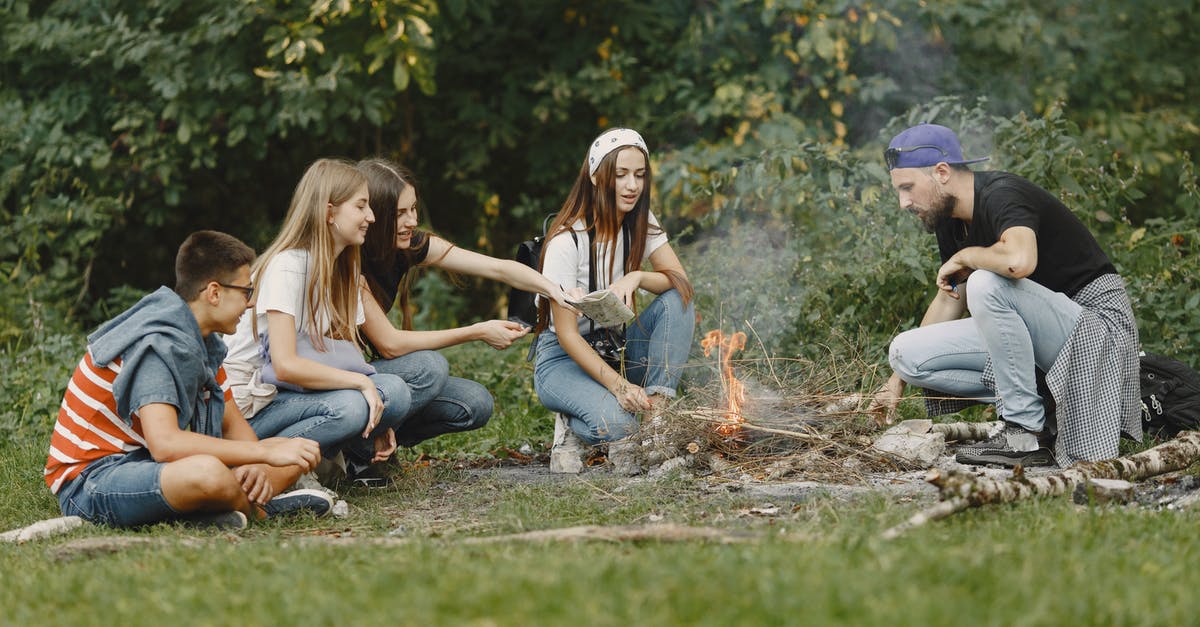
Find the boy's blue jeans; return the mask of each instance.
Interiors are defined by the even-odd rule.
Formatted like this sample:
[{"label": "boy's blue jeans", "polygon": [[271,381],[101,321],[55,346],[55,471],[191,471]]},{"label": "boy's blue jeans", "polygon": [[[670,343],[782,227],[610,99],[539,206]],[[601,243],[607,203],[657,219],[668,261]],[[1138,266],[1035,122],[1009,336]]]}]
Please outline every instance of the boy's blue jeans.
[{"label": "boy's blue jeans", "polygon": [[78,516],[95,524],[104,524],[116,527],[131,527],[180,518],[180,514],[169,505],[162,493],[160,479],[161,471],[165,464],[154,461],[147,449],[143,448],[125,454],[114,454],[93,461],[76,477],[62,486],[57,494],[62,513],[66,516]]}]

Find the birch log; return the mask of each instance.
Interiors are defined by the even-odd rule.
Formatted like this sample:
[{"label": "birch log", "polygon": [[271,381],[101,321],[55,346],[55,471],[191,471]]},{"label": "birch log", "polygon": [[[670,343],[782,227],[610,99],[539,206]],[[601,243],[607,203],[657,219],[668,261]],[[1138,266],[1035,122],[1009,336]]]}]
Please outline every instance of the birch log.
[{"label": "birch log", "polygon": [[942,502],[913,516],[908,520],[885,531],[882,536],[887,540],[897,537],[908,530],[945,517],[969,507],[1011,502],[1027,498],[1059,496],[1072,494],[1076,486],[1090,479],[1121,479],[1132,482],[1169,472],[1185,469],[1200,459],[1200,431],[1184,431],[1174,439],[1142,452],[1127,457],[1095,462],[1080,462],[1060,472],[1034,477],[1027,477],[1020,468],[1015,469],[1011,479],[999,480],[980,477],[972,473],[934,469],[927,474],[926,480],[939,488]]},{"label": "birch log", "polygon": [[986,439],[999,430],[1002,423],[998,421],[989,422],[961,422],[932,424],[930,432],[944,434],[946,441],[978,441]]}]

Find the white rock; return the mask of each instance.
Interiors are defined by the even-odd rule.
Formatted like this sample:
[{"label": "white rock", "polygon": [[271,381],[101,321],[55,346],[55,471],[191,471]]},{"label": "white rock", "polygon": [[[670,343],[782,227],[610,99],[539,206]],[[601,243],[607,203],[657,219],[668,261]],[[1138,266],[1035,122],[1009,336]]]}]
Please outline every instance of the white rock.
[{"label": "white rock", "polygon": [[689,457],[675,457],[665,461],[660,465],[651,470],[648,476],[655,478],[660,477],[674,470],[687,467],[691,461]]},{"label": "white rock", "polygon": [[[915,468],[930,468],[945,449],[945,435],[940,433],[915,433],[909,428],[900,429],[906,424],[902,423],[890,429],[873,443],[873,447],[899,463],[903,465]],[[928,421],[904,421],[907,422],[930,422]]]}]

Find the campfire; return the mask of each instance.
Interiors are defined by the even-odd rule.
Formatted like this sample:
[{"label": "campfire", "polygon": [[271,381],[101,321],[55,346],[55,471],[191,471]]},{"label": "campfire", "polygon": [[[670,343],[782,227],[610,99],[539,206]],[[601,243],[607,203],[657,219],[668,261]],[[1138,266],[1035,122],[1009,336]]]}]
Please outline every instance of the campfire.
[{"label": "campfire", "polygon": [[733,375],[732,358],[735,353],[744,349],[747,337],[745,333],[738,331],[727,336],[721,329],[713,329],[706,334],[700,343],[706,357],[710,356],[713,351],[717,352],[722,393],[725,404],[722,424],[718,424],[716,430],[720,435],[731,438],[738,435],[745,420],[742,414],[742,407],[745,401],[745,388],[743,383]]},{"label": "campfire", "polygon": [[[793,475],[809,480],[855,483],[868,481],[870,473],[896,470],[896,464],[871,447],[878,428],[874,421],[860,413],[861,394],[839,392],[856,383],[855,377],[868,368],[857,346],[843,346],[818,360],[794,357],[746,357],[748,334],[715,328],[699,338],[704,355],[711,360],[705,374],[692,379],[686,394],[639,428],[646,473],[653,478],[677,470],[704,477],[706,481],[758,479],[771,480]],[[720,376],[708,376],[711,367]]]}]

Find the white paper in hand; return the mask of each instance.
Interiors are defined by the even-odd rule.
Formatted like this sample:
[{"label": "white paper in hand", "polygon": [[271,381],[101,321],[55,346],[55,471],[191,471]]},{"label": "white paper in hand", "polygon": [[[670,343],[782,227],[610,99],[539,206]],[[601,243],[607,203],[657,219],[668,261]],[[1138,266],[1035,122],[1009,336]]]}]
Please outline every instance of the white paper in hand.
[{"label": "white paper in hand", "polygon": [[611,327],[627,323],[634,318],[634,313],[629,307],[625,305],[615,293],[606,289],[593,292],[577,300],[567,299],[567,302],[575,307],[601,327]]}]

